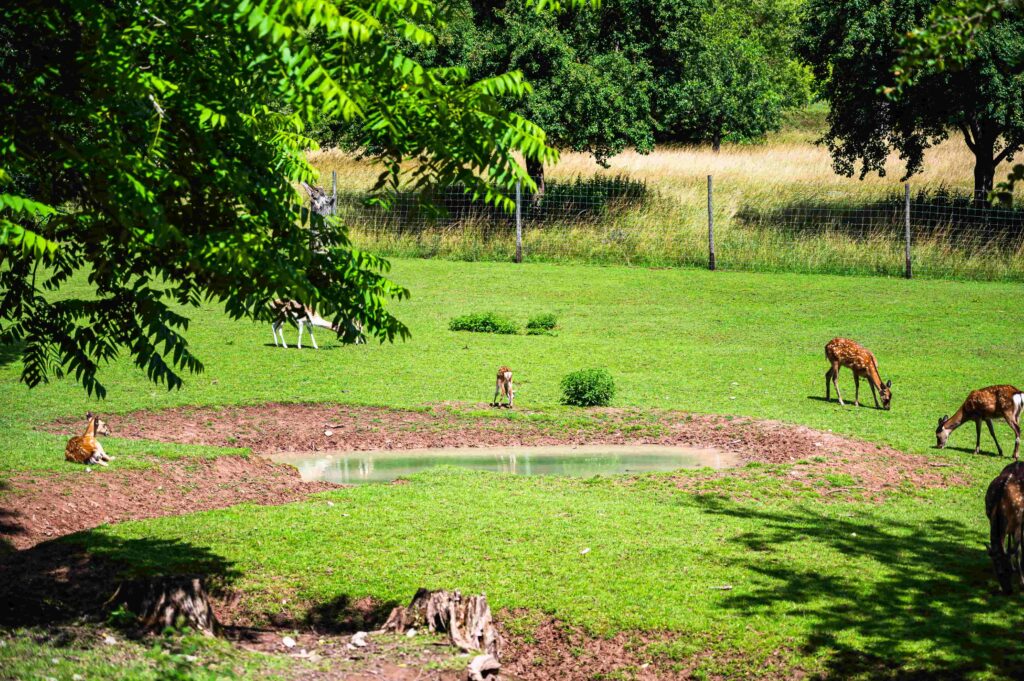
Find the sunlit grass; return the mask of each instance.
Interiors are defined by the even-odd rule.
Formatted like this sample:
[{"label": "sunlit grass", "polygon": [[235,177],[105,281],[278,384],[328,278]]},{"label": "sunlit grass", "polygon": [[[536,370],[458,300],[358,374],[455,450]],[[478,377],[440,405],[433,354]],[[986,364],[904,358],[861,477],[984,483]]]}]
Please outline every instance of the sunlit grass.
[{"label": "sunlit grass", "polygon": [[[547,179],[554,184],[585,178],[627,178],[647,184],[651,197],[637,206],[588,221],[568,219],[540,224],[524,220],[523,251],[525,261],[672,266],[706,266],[708,262],[707,176],[712,174],[717,267],[741,270],[903,275],[905,257],[901,211],[864,234],[835,228],[825,216],[794,221],[786,216],[801,207],[860,206],[869,213],[878,202],[902,195],[903,164],[895,153],[890,157],[884,178],[872,173],[862,180],[836,175],[827,149],[812,143],[821,134],[823,112],[813,110],[761,144],[726,145],[718,154],[706,147],[663,147],[648,156],[629,151],[610,159],[608,168],[599,167],[588,154],[564,153],[558,164],[547,168]],[[395,257],[436,257],[464,260],[511,260],[515,253],[515,226],[511,218],[451,222],[407,231],[374,228],[352,219],[352,234],[359,247]],[[976,231],[959,240],[920,231],[915,222],[912,254],[915,276],[1024,280],[1024,252],[1018,243],[998,244]],[[973,157],[961,139],[955,136],[926,152],[925,170],[911,180],[915,196],[922,191],[971,192]],[[334,171],[343,192],[370,187],[378,169],[373,164],[334,149],[311,155],[326,185]]]}]

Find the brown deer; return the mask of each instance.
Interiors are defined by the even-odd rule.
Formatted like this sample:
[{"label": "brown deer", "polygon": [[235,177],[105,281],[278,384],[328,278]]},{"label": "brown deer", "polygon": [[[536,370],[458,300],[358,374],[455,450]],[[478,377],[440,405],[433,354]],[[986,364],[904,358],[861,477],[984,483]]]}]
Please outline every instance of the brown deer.
[{"label": "brown deer", "polygon": [[71,438],[66,445],[65,457],[68,461],[90,465],[97,464],[105,466],[115,458],[106,454],[97,437],[101,435],[106,436],[110,434],[109,426],[90,411],[86,414],[87,426],[83,435]]},{"label": "brown deer", "polygon": [[951,433],[967,421],[974,421],[976,425],[976,446],[973,454],[980,453],[981,421],[984,420],[996,445],[999,456],[1002,456],[1002,449],[995,435],[992,419],[1000,417],[1009,424],[1015,435],[1015,443],[1013,455],[1014,460],[1018,459],[1020,443],[1020,433],[1019,420],[1024,401],[1024,393],[1010,385],[996,385],[972,391],[952,418],[947,415],[939,419],[936,431],[937,447],[943,449]]},{"label": "brown deer", "polygon": [[354,339],[354,343],[359,344],[366,342],[361,323],[355,319],[351,319],[340,326],[336,325],[320,316],[311,308],[293,300],[278,300],[271,301],[270,308],[274,315],[272,326],[275,346],[279,346],[278,340],[280,335],[280,346],[287,347],[282,326],[287,322],[297,325],[298,331],[297,347],[301,350],[301,340],[303,329],[307,327],[314,349],[319,349],[312,330],[314,326],[327,328],[348,339]]},{"label": "brown deer", "polygon": [[883,384],[879,374],[877,360],[871,352],[856,342],[845,338],[834,338],[825,347],[825,354],[831,365],[825,375],[826,387],[826,400],[830,400],[830,387],[835,387],[839,404],[844,405],[837,381],[840,367],[848,367],[853,372],[855,379],[855,406],[859,406],[859,387],[861,377],[867,377],[877,409],[879,406],[879,393],[881,397],[881,408],[890,409],[892,396],[890,380]]},{"label": "brown deer", "polygon": [[514,387],[512,381],[512,370],[506,366],[503,366],[498,369],[494,398],[492,402],[492,406],[500,406],[500,398],[503,397],[507,399],[509,409],[513,407],[514,397]]},{"label": "brown deer", "polygon": [[1024,463],[1014,462],[1005,467],[1001,472],[990,484],[985,497],[986,513],[990,523],[990,542],[987,549],[992,560],[1000,587],[1004,594],[1008,595],[1012,594],[1013,588],[1012,581],[1015,573],[1024,585],[1024,574],[1021,563],[1022,526],[1024,526]]}]

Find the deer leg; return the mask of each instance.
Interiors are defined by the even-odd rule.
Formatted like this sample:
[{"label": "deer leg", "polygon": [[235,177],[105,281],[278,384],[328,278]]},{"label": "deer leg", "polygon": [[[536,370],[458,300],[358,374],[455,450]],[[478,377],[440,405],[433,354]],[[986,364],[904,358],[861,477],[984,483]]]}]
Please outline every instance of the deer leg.
[{"label": "deer leg", "polygon": [[869,386],[870,386],[876,409],[879,409],[880,407],[878,400],[876,389],[874,383],[869,378]]},{"label": "deer leg", "polygon": [[1013,417],[1012,411],[1010,414],[1004,414],[1004,418],[1014,432],[1015,438],[1013,457],[1015,461],[1018,460],[1020,445],[1020,428],[1018,422]]},{"label": "deer leg", "polygon": [[501,390],[500,382],[497,382],[496,385],[494,396],[492,400],[492,406],[499,406],[499,398]]},{"label": "deer leg", "polygon": [[861,378],[859,373],[854,372],[855,382],[855,406],[859,408],[859,387]]},{"label": "deer leg", "polygon": [[826,401],[830,401],[831,381],[832,373],[832,369],[831,367],[826,371],[825,375],[826,397]]},{"label": "deer leg", "polygon": [[310,324],[308,329],[308,333],[312,343],[313,347],[318,350],[318,346],[315,339],[313,332],[313,326],[314,325]]},{"label": "deer leg", "polygon": [[980,453],[980,448],[981,426],[981,421],[977,419],[975,420],[976,428],[976,447],[973,453],[976,455]]},{"label": "deer leg", "polygon": [[832,372],[832,383],[837,393],[837,398],[840,405],[846,404],[843,402],[837,380],[839,372],[839,367],[838,363],[833,363]]},{"label": "deer leg", "polygon": [[991,419],[986,419],[986,423],[989,431],[996,446],[998,454],[1001,458],[1002,455],[1002,450],[994,431],[994,427]]},{"label": "deer leg", "polygon": [[304,321],[298,321],[297,323],[298,331],[297,348],[301,350],[301,339],[304,327]]}]

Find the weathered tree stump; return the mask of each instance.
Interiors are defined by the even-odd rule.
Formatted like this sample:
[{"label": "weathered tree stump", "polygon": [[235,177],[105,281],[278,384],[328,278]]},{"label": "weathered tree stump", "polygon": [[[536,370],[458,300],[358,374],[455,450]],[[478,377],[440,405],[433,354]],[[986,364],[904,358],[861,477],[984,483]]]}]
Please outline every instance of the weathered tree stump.
[{"label": "weathered tree stump", "polygon": [[201,577],[189,576],[169,576],[149,579],[135,580],[123,583],[107,603],[112,608],[122,606],[138,617],[140,627],[145,631],[159,632],[168,627],[188,626],[208,636],[219,634],[220,626],[213,611]]},{"label": "weathered tree stump", "polygon": [[394,608],[383,628],[386,632],[405,633],[409,628],[426,626],[431,633],[447,633],[454,645],[464,651],[478,651],[499,657],[502,642],[493,622],[491,612],[485,595],[464,596],[458,591],[430,591],[422,588],[417,591],[409,606]]},{"label": "weathered tree stump", "polygon": [[467,671],[467,681],[497,681],[500,670],[500,664],[494,656],[489,654],[482,654],[475,656],[468,666]]}]

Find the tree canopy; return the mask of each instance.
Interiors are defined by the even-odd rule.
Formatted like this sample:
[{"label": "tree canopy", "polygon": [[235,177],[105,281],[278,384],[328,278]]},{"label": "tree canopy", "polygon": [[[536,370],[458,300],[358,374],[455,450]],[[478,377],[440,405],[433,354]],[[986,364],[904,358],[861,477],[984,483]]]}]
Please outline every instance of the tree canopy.
[{"label": "tree canopy", "polygon": [[[970,28],[972,49],[968,52],[951,51],[948,56],[957,60],[957,69],[929,68],[918,71],[914,80],[903,79],[898,87],[892,87],[904,58],[904,37],[925,25],[937,6],[936,0],[908,0],[880,3],[869,0],[810,0],[801,51],[813,67],[822,93],[830,103],[829,128],[823,139],[831,151],[837,172],[851,176],[859,165],[861,178],[869,172],[885,173],[884,165],[891,150],[896,150],[906,164],[907,178],[922,169],[925,150],[957,131],[975,156],[974,183],[976,201],[985,202],[992,189],[997,165],[1011,159],[1024,142],[1024,77],[1017,67],[1024,55],[1024,22],[1020,13],[1011,7],[995,22],[969,22],[962,26]],[[932,67],[940,62],[939,55],[931,54]]]},{"label": "tree canopy", "polygon": [[[794,55],[798,0],[755,0],[751,2],[699,0],[682,3],[675,0],[614,0],[560,14],[538,14],[523,0],[495,3],[482,0],[452,0],[437,42],[417,47],[424,64],[465,68],[472,78],[485,78],[512,70],[521,71],[533,88],[531,94],[508,105],[546,130],[549,143],[556,148],[591,153],[599,164],[628,148],[647,153],[658,142],[747,141],[778,127],[783,106],[804,104],[809,92],[809,75]],[[537,163],[527,163],[533,177],[543,177]],[[349,134],[348,141],[368,149],[364,139]]]},{"label": "tree canopy", "polygon": [[[531,185],[515,154],[537,162],[557,157],[540,128],[503,105],[531,91],[520,72],[473,80],[464,68],[425,68],[394,44],[396,34],[407,45],[430,45],[438,13],[432,0],[355,0],[261,3],[248,0],[30,1],[6,4],[0,12],[0,314],[0,341],[21,347],[24,381],[31,387],[53,376],[73,375],[90,393],[105,394],[97,373],[102,364],[125,352],[156,382],[181,386],[179,372],[203,369],[184,337],[190,320],[176,308],[215,301],[233,318],[268,319],[267,302],[276,297],[297,299],[336,321],[358,319],[366,333],[384,341],[407,337],[408,329],[386,309],[387,301],[409,293],[386,277],[387,262],[351,247],[345,228],[304,210],[296,183],[316,179],[304,153],[316,144],[305,134],[311,121],[324,114],[352,123],[373,137],[383,169],[376,190],[384,197],[404,180],[402,161],[415,158],[409,179],[418,189],[457,181],[483,200],[509,205],[505,192],[519,180]],[[66,288],[71,279],[88,284],[88,296],[70,296]],[[538,0],[530,11],[552,8],[557,2]],[[313,35],[325,37],[327,50],[315,50]],[[318,248],[311,246],[310,226],[316,229]]]}]

